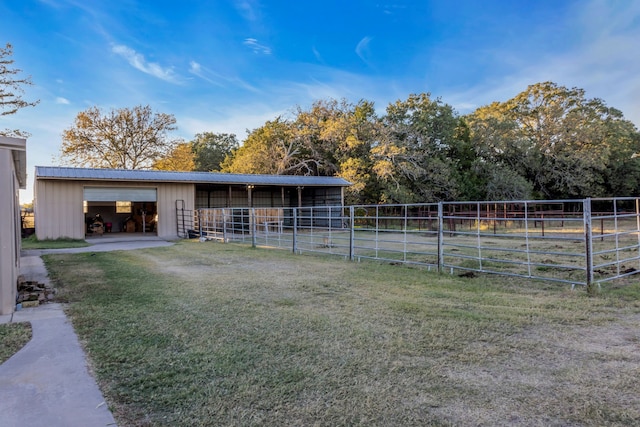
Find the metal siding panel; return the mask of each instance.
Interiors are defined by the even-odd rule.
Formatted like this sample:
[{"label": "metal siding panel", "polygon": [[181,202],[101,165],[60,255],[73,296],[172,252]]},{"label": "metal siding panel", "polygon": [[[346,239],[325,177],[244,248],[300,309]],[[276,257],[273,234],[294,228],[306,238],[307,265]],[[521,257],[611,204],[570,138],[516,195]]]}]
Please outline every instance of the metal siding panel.
[{"label": "metal siding panel", "polygon": [[197,209],[204,208],[209,208],[209,192],[204,190],[199,190],[201,191],[196,191],[196,203],[195,205]]},{"label": "metal siding panel", "polygon": [[52,222],[50,215],[45,215],[45,213],[48,209],[49,199],[53,196],[50,194],[52,190],[51,187],[52,182],[46,181],[44,182],[36,181],[36,203],[34,215],[37,239],[42,240],[52,238],[54,230],[51,229]]},{"label": "metal siding panel", "polygon": [[227,207],[227,203],[228,191],[222,190],[215,190],[211,192],[211,197],[210,204],[211,202],[211,207]]},{"label": "metal siding panel", "polygon": [[84,239],[84,219],[82,211],[82,185],[76,182],[52,181],[36,181],[36,200],[35,213],[36,233],[37,239],[54,239],[63,238]]},{"label": "metal siding panel", "polygon": [[184,200],[185,204],[185,209],[189,210],[193,212],[195,199],[195,184],[178,184],[168,183],[158,185],[158,237],[169,239],[178,239],[176,226],[177,222],[176,210],[175,206],[176,200]]},{"label": "metal siding panel", "polygon": [[73,183],[67,187],[68,191],[66,197],[67,202],[66,207],[68,218],[72,218],[72,221],[70,222],[68,232],[70,237],[77,239],[83,239],[85,235],[85,225],[83,209],[83,187],[78,183]]},{"label": "metal siding panel", "polygon": [[248,207],[248,194],[246,190],[232,189],[231,196],[230,207]]}]

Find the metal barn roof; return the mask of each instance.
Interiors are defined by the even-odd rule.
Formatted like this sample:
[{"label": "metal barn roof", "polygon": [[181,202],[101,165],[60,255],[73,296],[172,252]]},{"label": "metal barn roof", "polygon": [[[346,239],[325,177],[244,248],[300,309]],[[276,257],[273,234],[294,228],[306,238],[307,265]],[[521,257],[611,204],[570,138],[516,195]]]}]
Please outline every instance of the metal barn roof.
[{"label": "metal barn roof", "polygon": [[182,172],[146,170],[103,169],[42,166],[35,166],[35,179],[111,181],[178,182],[204,184],[250,185],[289,186],[350,186],[351,183],[342,178],[334,177],[281,175],[235,174],[208,172]]}]

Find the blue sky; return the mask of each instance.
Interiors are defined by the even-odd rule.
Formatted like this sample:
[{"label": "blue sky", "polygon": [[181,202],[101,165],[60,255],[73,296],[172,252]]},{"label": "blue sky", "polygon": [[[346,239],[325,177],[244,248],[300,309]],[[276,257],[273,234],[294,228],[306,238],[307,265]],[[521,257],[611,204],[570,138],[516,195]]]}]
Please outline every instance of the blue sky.
[{"label": "blue sky", "polygon": [[[290,113],[296,105],[307,107],[316,99],[372,100],[381,114],[389,103],[426,91],[454,106],[461,115],[493,101],[505,101],[534,83],[550,80],[565,86],[585,88],[588,98],[598,97],[622,111],[629,120],[640,126],[640,1],[628,0],[499,0],[423,1],[333,0],[289,2],[271,0],[183,1],[155,0],[5,0],[0,3],[0,42],[13,44],[15,65],[33,78],[34,86],[26,89],[25,99],[40,99],[40,105],[0,119],[0,128],[20,128],[33,134],[28,141],[28,172],[32,181],[34,165],[56,165],[63,129],[70,127],[77,113],[95,105],[105,110],[149,104],[155,111],[174,114],[179,129],[173,135],[186,140],[203,131],[234,133],[243,141],[247,132],[282,114]],[[32,200],[32,182],[20,196],[23,202]]]}]

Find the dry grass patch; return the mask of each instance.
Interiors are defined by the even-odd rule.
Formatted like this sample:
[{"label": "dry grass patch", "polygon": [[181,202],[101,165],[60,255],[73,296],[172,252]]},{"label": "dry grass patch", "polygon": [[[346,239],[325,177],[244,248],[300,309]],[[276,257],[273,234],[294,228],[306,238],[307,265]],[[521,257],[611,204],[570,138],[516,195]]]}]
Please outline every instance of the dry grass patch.
[{"label": "dry grass patch", "polygon": [[604,291],[596,298],[555,285],[492,277],[466,279],[386,264],[345,262],[319,256],[295,256],[284,251],[255,249],[229,244],[184,242],[172,247],[127,252],[45,256],[47,265],[70,305],[69,313],[95,367],[101,385],[120,425],[634,425],[640,423],[640,409],[634,402],[640,391],[636,378],[640,364],[638,284]]}]

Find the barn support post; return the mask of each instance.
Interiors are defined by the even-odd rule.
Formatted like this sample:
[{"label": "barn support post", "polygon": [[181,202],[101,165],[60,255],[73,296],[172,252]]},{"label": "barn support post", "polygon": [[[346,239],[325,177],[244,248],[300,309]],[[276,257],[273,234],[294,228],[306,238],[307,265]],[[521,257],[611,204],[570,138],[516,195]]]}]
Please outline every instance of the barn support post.
[{"label": "barn support post", "polygon": [[250,211],[251,232],[252,246],[254,249],[257,245],[257,240],[256,233],[257,231],[256,216],[255,208],[251,208]]},{"label": "barn support post", "polygon": [[585,239],[585,253],[586,275],[586,280],[587,292],[593,295],[596,291],[593,282],[593,252],[592,229],[591,202],[591,198],[583,199],[583,215]]},{"label": "barn support post", "polygon": [[296,254],[297,248],[297,208],[292,208],[293,224],[292,245],[292,252]]},{"label": "barn support post", "polygon": [[444,253],[443,244],[444,236],[443,223],[444,225],[443,216],[443,203],[438,201],[438,230],[437,251],[438,253],[437,258],[438,268],[438,272],[442,273],[444,268]]},{"label": "barn support post", "polygon": [[353,206],[349,206],[349,219],[350,223],[349,228],[349,236],[350,240],[349,245],[349,258],[352,262],[353,261],[355,256],[354,251],[355,229],[354,230],[355,224],[354,218],[355,216],[355,210]]}]

